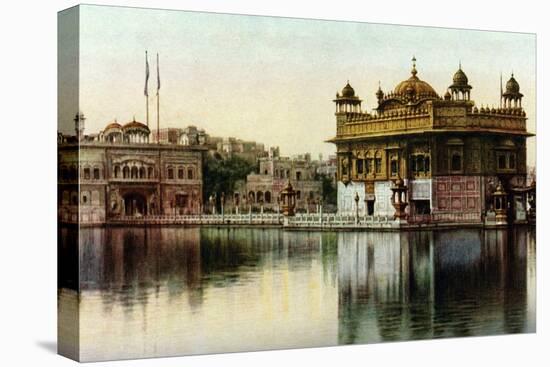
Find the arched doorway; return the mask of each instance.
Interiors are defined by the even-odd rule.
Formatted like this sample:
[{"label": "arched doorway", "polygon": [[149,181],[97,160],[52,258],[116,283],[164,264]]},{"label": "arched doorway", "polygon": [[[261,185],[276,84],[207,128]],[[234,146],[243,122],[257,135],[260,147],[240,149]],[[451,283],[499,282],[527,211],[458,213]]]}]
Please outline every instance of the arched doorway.
[{"label": "arched doorway", "polygon": [[125,215],[128,216],[138,216],[136,217],[147,215],[147,209],[146,200],[144,196],[140,194],[136,193],[129,193],[123,196],[124,200]]}]

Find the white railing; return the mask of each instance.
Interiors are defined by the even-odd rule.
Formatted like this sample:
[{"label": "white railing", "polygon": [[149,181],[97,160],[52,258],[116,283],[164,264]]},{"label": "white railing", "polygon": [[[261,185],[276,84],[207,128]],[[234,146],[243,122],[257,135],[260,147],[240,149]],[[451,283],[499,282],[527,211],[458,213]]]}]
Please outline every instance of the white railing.
[{"label": "white railing", "polygon": [[422,223],[422,224],[439,223],[481,223],[481,215],[476,212],[463,212],[461,213],[443,213],[421,214],[417,214],[409,215],[407,219],[408,222],[417,224]]},{"label": "white railing", "polygon": [[193,215],[158,215],[136,216],[121,216],[109,219],[109,221],[117,223],[138,223],[161,224],[201,224],[205,225],[212,224],[239,224],[278,225],[283,223],[281,214],[266,213],[262,214],[254,213],[252,214],[207,214],[201,215],[197,214]]},{"label": "white railing", "polygon": [[[392,216],[373,216],[346,214],[318,213],[298,213],[294,216],[286,218],[281,214],[271,213],[217,214],[171,215],[123,216],[106,219],[108,223],[123,224],[161,224],[202,225],[262,225],[285,226],[293,228],[391,228],[399,225]],[[408,216],[407,222],[412,225],[456,223],[482,223],[479,213],[445,213],[417,214]]]},{"label": "white railing", "polygon": [[356,216],[352,214],[336,214],[328,213],[326,214],[313,213],[309,214],[296,214],[296,216],[289,218],[289,226],[294,227],[316,227],[331,228],[364,227],[383,227],[390,226],[393,221],[393,216]]}]

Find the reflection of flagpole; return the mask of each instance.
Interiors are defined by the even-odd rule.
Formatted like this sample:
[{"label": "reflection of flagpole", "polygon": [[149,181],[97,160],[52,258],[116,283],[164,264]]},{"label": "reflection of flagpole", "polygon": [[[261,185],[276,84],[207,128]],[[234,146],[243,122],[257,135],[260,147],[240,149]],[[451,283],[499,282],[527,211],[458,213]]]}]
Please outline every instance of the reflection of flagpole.
[{"label": "reflection of flagpole", "polygon": [[144,94],[146,98],[146,121],[148,127],[149,125],[149,108],[148,89],[149,69],[148,59],[147,55],[147,51],[145,51],[146,61],[146,63],[145,68],[146,66],[145,75],[145,81]]}]

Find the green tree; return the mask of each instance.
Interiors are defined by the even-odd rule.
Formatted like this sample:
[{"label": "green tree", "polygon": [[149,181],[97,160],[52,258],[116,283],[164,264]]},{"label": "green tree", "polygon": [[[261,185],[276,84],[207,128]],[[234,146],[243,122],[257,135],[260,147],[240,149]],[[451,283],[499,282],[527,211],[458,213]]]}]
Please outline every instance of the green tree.
[{"label": "green tree", "polygon": [[218,206],[221,193],[225,193],[226,198],[233,193],[237,182],[245,179],[248,174],[256,170],[256,165],[246,160],[236,156],[225,158],[217,154],[213,156],[208,156],[205,161],[203,180],[203,202],[206,203],[210,195],[216,193],[218,197]]},{"label": "green tree", "polygon": [[332,178],[328,175],[320,174],[316,174],[315,179],[320,180],[322,181],[323,203],[328,204],[337,205],[337,190],[333,182]]}]

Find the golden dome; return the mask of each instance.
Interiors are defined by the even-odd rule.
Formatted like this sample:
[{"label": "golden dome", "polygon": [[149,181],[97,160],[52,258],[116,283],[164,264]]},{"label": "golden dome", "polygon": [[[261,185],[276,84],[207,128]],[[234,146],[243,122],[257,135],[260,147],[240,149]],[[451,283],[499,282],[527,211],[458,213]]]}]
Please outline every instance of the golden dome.
[{"label": "golden dome", "polygon": [[427,83],[421,80],[414,75],[408,79],[399,83],[395,88],[394,93],[397,94],[404,94],[413,93],[417,95],[428,95],[437,96],[437,94],[433,88]]},{"label": "golden dome", "polygon": [[412,76],[408,79],[399,83],[394,90],[394,94],[402,95],[413,94],[417,95],[417,96],[421,95],[439,97],[435,91],[429,84],[424,81],[420,80],[417,76],[416,63],[415,65],[416,60],[413,56],[413,67],[411,71]]},{"label": "golden dome", "polygon": [[511,77],[506,84],[506,93],[504,94],[519,94],[520,92],[520,88],[519,84],[514,77],[513,72],[511,76]]},{"label": "golden dome", "polygon": [[121,129],[122,127],[115,119],[114,121],[110,123],[105,127],[104,131],[106,131],[112,129]]},{"label": "golden dome", "polygon": [[133,129],[142,129],[147,131],[148,132],[150,131],[147,125],[144,124],[135,120],[135,117],[134,120],[124,125],[123,128],[124,130]]},{"label": "golden dome", "polygon": [[350,98],[355,97],[355,92],[354,90],[349,83],[349,80],[346,85],[342,90],[342,96],[346,98]]}]

